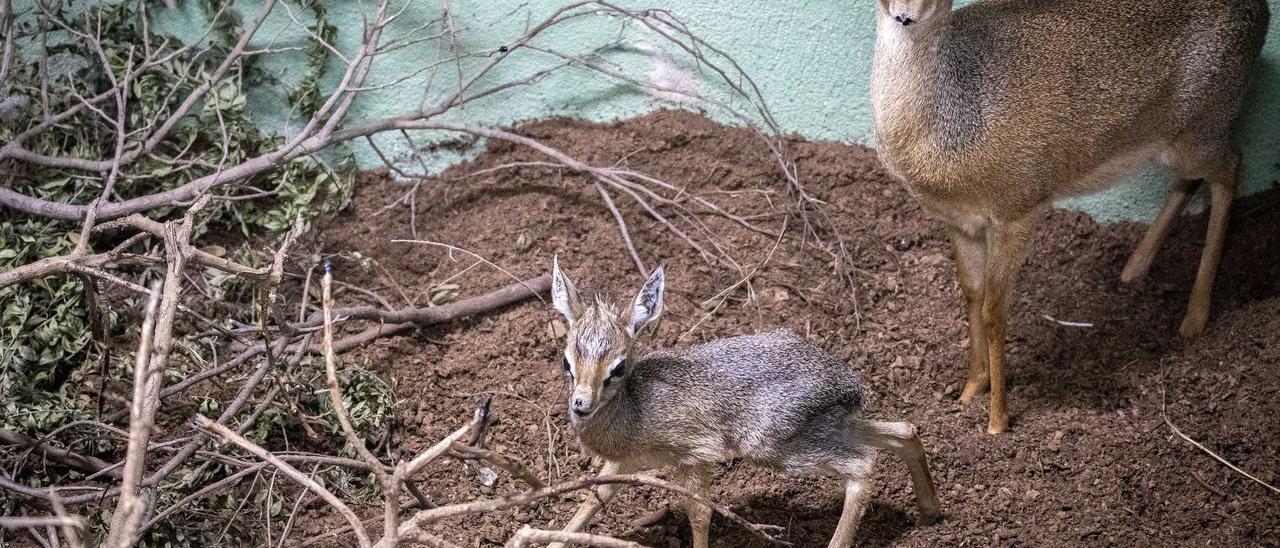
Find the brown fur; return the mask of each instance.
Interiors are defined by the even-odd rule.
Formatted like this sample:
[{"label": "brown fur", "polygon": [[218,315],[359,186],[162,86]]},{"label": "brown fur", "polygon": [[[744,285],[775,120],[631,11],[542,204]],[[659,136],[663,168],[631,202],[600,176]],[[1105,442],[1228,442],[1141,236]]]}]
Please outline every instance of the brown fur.
[{"label": "brown fur", "polygon": [[1129,281],[1144,274],[1169,227],[1201,179],[1211,183],[1213,206],[1204,257],[1181,331],[1186,337],[1200,333],[1207,321],[1211,291],[1231,201],[1235,194],[1239,155],[1231,144],[1232,130],[1264,39],[1269,13],[1264,0],[1156,0],[1145,2],[1106,0],[988,0],[952,11],[951,0],[878,0],[877,41],[872,80],[872,103],[879,154],[890,172],[902,180],[927,209],[950,226],[968,312],[971,347],[969,378],[961,399],[973,397],[990,383],[992,396],[989,431],[997,434],[1007,427],[1003,377],[1008,296],[1033,238],[1037,216],[1055,199],[1101,191],[1155,159],[1170,164],[1179,177],[1168,202],[1127,266],[1122,278]]}]

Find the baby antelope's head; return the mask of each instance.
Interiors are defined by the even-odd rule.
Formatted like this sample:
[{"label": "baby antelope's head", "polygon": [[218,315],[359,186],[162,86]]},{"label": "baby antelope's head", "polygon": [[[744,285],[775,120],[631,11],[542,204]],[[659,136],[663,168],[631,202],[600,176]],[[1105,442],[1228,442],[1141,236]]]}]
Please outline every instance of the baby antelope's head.
[{"label": "baby antelope's head", "polygon": [[645,327],[655,322],[662,313],[664,290],[664,272],[662,266],[653,272],[632,301],[625,316],[613,305],[595,297],[584,303],[574,285],[559,267],[557,259],[553,259],[552,288],[552,304],[566,319],[569,325],[562,366],[572,385],[568,401],[571,420],[576,424],[608,404],[618,393],[627,374],[634,342]]}]

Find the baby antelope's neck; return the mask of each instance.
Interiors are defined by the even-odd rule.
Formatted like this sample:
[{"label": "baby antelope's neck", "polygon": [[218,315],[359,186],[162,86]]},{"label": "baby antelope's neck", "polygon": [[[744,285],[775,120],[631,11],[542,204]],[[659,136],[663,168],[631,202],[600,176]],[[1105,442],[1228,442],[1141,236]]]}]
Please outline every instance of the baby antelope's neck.
[{"label": "baby antelope's neck", "polygon": [[589,453],[613,460],[625,460],[624,457],[633,451],[638,425],[639,415],[633,402],[628,399],[628,385],[622,385],[615,396],[585,417],[574,417],[572,422],[582,445]]}]

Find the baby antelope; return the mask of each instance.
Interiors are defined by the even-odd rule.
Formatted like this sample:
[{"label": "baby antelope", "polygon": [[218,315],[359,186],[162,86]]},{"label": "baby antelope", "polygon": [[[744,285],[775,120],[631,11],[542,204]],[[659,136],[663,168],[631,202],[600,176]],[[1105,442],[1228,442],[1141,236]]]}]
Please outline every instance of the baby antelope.
[{"label": "baby antelope", "polygon": [[[662,350],[640,355],[635,348],[638,335],[657,320],[663,311],[665,273],[658,267],[624,312],[597,297],[582,298],[557,263],[553,262],[552,287],[553,305],[569,322],[562,366],[572,385],[568,400],[570,417],[584,449],[605,461],[602,474],[621,474],[673,466],[676,481],[704,497],[715,464],[738,458],[785,473],[830,473],[846,479],[845,502],[839,523],[829,547],[851,546],[857,525],[871,494],[870,479],[877,449],[887,449],[907,462],[923,520],[930,523],[939,517],[939,504],[917,429],[908,422],[873,422],[862,417],[863,396],[858,375],[834,357],[789,331],[720,339],[681,351]],[[689,498],[684,502],[695,548],[708,547],[711,510]],[[606,486],[580,508],[564,530],[581,532],[618,487]]]}]

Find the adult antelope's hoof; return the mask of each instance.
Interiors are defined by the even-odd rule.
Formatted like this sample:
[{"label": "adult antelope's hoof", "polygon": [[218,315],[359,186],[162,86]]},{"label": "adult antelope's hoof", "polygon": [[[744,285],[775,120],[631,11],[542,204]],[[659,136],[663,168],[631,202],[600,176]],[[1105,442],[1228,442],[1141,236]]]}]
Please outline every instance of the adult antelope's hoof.
[{"label": "adult antelope's hoof", "polygon": [[1203,333],[1208,321],[1208,312],[1188,311],[1181,326],[1179,331],[1182,337],[1187,338],[1191,338],[1196,337]]},{"label": "adult antelope's hoof", "polygon": [[999,435],[1004,433],[1008,428],[1008,418],[1004,417],[998,418],[992,416],[989,420],[988,430],[987,430],[990,435]]},{"label": "adult antelope's hoof", "polygon": [[989,377],[980,379],[968,381],[961,393],[959,400],[966,403],[974,397],[987,391],[990,385]]}]

